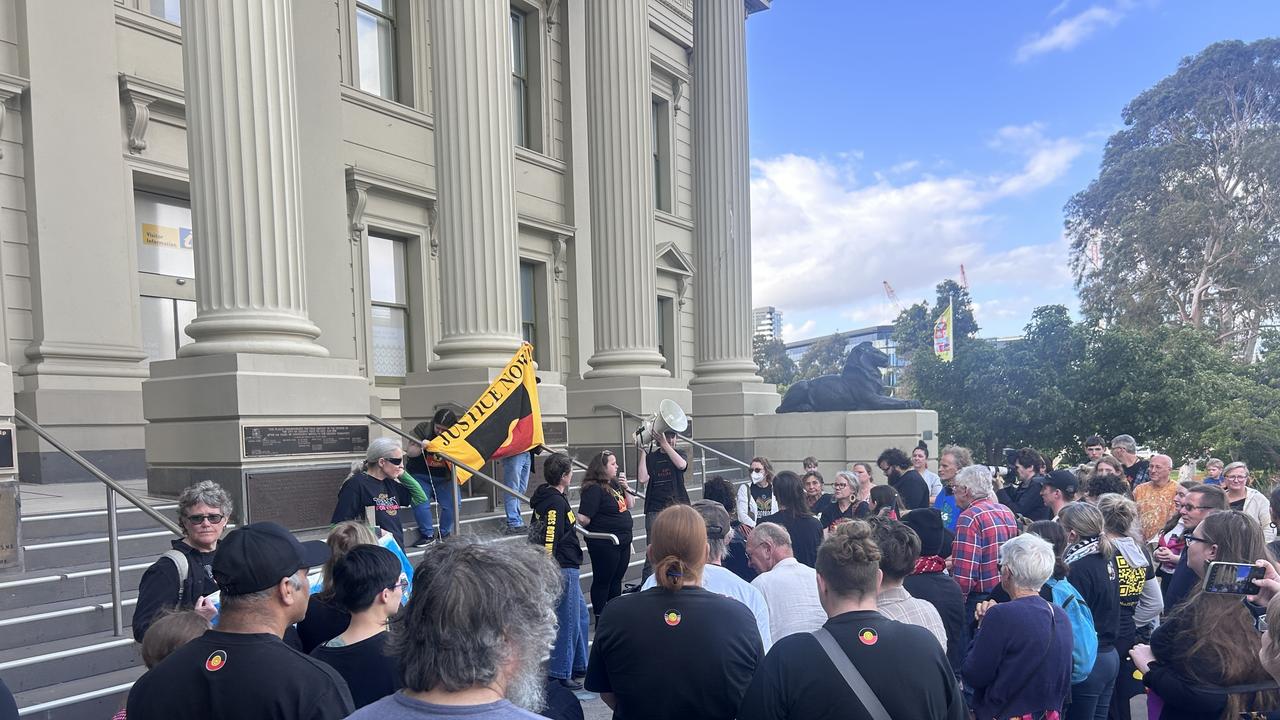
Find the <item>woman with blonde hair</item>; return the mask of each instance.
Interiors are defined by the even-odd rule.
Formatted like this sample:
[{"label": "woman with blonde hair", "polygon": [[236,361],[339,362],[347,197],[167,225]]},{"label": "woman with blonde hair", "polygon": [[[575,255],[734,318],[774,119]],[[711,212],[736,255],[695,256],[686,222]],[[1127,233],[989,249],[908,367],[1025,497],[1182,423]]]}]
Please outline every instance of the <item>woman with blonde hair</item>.
[{"label": "woman with blonde hair", "polygon": [[[708,554],[707,526],[698,511],[686,505],[672,505],[654,519],[648,552],[657,585],[649,590],[620,597],[608,604],[598,621],[585,683],[587,690],[600,693],[603,700],[619,717],[729,719],[736,717],[744,693],[764,652],[755,617],[743,602],[705,590],[699,584]],[[655,688],[654,681],[658,678],[679,679]]]},{"label": "woman with blonde hair", "polygon": [[1067,533],[1068,545],[1065,556],[1068,567],[1068,581],[1077,589],[1092,613],[1098,638],[1097,654],[1093,669],[1085,680],[1072,685],[1071,703],[1067,712],[1068,720],[1103,720],[1107,717],[1119,667],[1119,658],[1115,646],[1120,617],[1120,596],[1114,561],[1114,547],[1105,530],[1105,520],[1101,510],[1090,504],[1078,501],[1066,504],[1059,512],[1058,521]]}]

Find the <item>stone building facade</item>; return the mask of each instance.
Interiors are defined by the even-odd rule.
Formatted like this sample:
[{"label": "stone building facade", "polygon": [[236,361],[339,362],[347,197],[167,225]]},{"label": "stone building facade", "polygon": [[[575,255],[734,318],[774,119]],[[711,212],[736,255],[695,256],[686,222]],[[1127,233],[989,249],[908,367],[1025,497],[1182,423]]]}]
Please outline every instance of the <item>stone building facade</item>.
[{"label": "stone building facade", "polygon": [[[545,414],[579,445],[603,445],[618,437],[610,406],[647,413],[668,396],[693,411],[702,438],[742,439],[751,413],[772,411],[778,399],[752,365],[745,22],[766,0],[67,0],[0,0],[0,326],[18,408],[117,477],[148,477],[159,492],[205,476],[235,485],[248,473],[348,462],[325,454],[256,459],[245,449],[245,431],[255,425],[361,425],[369,412],[409,426],[444,404],[467,406],[525,338],[535,344]],[[76,467],[29,432],[18,432],[20,475],[25,482],[54,482],[83,477]]]}]

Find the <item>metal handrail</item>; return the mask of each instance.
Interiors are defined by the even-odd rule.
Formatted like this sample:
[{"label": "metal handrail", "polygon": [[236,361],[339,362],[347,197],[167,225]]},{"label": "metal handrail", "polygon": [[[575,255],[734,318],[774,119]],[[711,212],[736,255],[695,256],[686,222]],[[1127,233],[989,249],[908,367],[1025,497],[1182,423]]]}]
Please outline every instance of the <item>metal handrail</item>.
[{"label": "metal handrail", "polygon": [[[571,455],[566,454],[573,466],[585,470],[589,469],[589,466]],[[646,499],[645,495],[642,493],[629,487],[623,488],[629,493],[641,499]],[[557,452],[543,444],[542,448],[552,452]]]},{"label": "metal handrail", "polygon": [[78,453],[53,436],[39,424],[33,421],[20,410],[15,409],[13,417],[104,484],[106,493],[108,537],[113,631],[116,636],[122,636],[124,632],[121,579],[121,568],[116,497],[117,493],[144,513],[180,537],[184,535],[182,529],[174,522],[147,504]]},{"label": "metal handrail", "polygon": [[[454,506],[455,529],[461,531],[461,516],[460,497],[457,491],[456,472],[458,468],[465,469],[473,475],[489,483],[496,488],[515,496],[527,503],[531,503],[530,497],[498,481],[478,469],[473,468],[445,453],[434,452],[432,453],[450,464],[452,476],[451,481],[454,485],[452,494]],[[375,415],[367,414],[368,419],[425,448],[425,443],[419,439]],[[586,537],[598,539],[610,539],[615,546],[621,543],[614,534],[590,532],[575,523],[575,529]]]},{"label": "metal handrail", "polygon": [[[743,462],[732,455],[728,455],[705,443],[699,442],[683,433],[675,433],[677,437],[702,451],[715,455],[721,456],[725,460],[736,463],[749,470],[751,466],[750,462]],[[626,415],[633,420],[643,420],[648,419],[648,415],[639,415],[623,407],[619,407],[611,402],[605,402],[605,404],[595,406],[595,410],[612,410],[619,415]],[[625,429],[622,436],[625,437]]]}]

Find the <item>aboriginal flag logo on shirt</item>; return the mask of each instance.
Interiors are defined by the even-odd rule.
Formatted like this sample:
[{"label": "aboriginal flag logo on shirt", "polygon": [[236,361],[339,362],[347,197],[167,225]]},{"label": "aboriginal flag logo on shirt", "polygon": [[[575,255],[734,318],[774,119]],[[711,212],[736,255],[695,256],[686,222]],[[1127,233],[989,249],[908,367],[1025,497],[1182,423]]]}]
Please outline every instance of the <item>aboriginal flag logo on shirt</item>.
[{"label": "aboriginal flag logo on shirt", "polygon": [[[544,438],[536,381],[532,345],[524,343],[501,373],[456,424],[447,429],[426,445],[427,452],[445,454],[472,468],[479,468],[489,461],[519,454],[544,443]],[[457,474],[459,484],[465,483],[472,473],[458,467]]]},{"label": "aboriginal flag logo on shirt", "polygon": [[224,667],[227,659],[227,653],[223,650],[217,650],[210,655],[206,661],[205,665],[205,669],[210,672],[215,672]]}]

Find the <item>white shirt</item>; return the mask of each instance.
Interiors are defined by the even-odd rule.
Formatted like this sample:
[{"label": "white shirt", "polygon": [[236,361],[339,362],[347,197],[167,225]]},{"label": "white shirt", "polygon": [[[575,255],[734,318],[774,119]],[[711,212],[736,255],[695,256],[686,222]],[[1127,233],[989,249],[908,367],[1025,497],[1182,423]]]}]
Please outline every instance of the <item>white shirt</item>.
[{"label": "white shirt", "polygon": [[935,497],[942,492],[944,488],[938,475],[932,471],[926,469],[919,472],[928,485],[930,497]]},{"label": "white shirt", "polygon": [[[739,601],[746,605],[755,618],[765,652],[772,646],[769,608],[765,598],[761,591],[740,578],[731,571],[716,565],[708,564],[704,566],[700,586],[707,590]],[[641,590],[648,590],[656,586],[656,577],[652,575],[642,585]]]},{"label": "white shirt", "polygon": [[792,558],[786,558],[775,565],[773,569],[756,577],[751,584],[762,592],[768,606],[771,636],[775,642],[788,635],[803,632],[811,632],[821,627],[828,620],[827,615],[819,600],[816,578],[816,571]]}]

